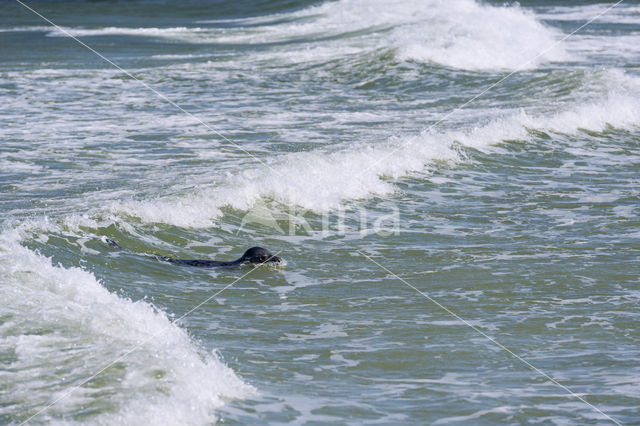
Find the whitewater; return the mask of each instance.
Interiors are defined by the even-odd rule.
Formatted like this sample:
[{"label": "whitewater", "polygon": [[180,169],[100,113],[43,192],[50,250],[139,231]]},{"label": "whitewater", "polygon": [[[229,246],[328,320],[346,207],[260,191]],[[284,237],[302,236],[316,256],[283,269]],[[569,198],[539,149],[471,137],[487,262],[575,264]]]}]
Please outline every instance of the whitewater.
[{"label": "whitewater", "polygon": [[[542,2],[346,0],[308,3],[271,0],[248,6],[211,0],[203,3],[132,2],[122,5],[85,2],[35,3],[31,6],[61,27],[52,27],[16,2],[4,2],[0,16],[0,281],[5,301],[0,308],[0,424],[98,424],[326,423],[475,424],[546,422],[553,424],[635,424],[640,401],[638,347],[640,104],[640,10],[636,4]],[[288,267],[279,269],[197,270],[176,267],[133,252],[230,261],[257,244],[287,259]],[[530,369],[403,283],[404,279],[601,409],[597,411]],[[134,75],[131,79],[69,37],[77,37]],[[102,242],[113,238],[133,251],[118,251]],[[562,42],[567,35],[605,11],[596,21]],[[164,101],[144,85],[157,90],[189,114]],[[385,264],[386,272],[362,254]]]}]

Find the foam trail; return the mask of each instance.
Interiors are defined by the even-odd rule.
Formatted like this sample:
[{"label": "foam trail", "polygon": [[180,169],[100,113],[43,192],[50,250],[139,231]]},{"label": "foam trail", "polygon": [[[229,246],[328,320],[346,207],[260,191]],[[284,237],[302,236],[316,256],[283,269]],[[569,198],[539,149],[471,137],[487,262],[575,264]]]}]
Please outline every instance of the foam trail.
[{"label": "foam trail", "polygon": [[[195,346],[184,330],[170,323],[165,314],[142,301],[132,302],[107,291],[92,274],[80,269],[52,265],[50,260],[21,246],[18,230],[0,233],[0,270],[3,278],[0,284],[4,300],[0,312],[0,350],[10,362],[0,373],[4,394],[0,417],[7,418],[35,413],[136,345],[143,345],[91,381],[61,400],[33,420],[37,422],[55,422],[63,416],[67,424],[70,413],[82,413],[95,412],[87,419],[96,423],[157,424],[202,424],[215,420],[214,411],[223,405],[223,398],[242,398],[256,391],[244,383],[212,353],[206,353]],[[146,342],[147,338],[161,332],[160,337]],[[27,414],[24,407],[31,407]]]}]

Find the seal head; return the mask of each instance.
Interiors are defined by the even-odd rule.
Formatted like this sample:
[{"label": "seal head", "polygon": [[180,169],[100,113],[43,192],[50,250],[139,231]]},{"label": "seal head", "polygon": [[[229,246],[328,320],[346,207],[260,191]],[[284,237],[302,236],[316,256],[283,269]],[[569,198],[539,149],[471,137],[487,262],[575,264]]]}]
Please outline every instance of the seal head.
[{"label": "seal head", "polygon": [[282,258],[278,257],[274,255],[268,250],[261,247],[252,247],[247,250],[239,260],[239,263],[243,263],[262,264],[276,266],[276,265],[281,266],[285,265],[286,261]]}]

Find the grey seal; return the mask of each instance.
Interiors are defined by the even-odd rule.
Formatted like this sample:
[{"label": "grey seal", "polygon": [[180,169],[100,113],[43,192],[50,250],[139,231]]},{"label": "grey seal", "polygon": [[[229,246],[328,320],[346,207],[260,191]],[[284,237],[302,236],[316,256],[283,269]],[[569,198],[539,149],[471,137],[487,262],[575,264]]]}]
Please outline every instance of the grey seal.
[{"label": "grey seal", "polygon": [[[251,247],[238,259],[231,261],[222,261],[202,259],[181,259],[165,256],[143,253],[139,253],[149,256],[153,256],[160,260],[174,264],[184,266],[201,267],[205,268],[226,267],[233,267],[248,264],[259,265],[282,266],[286,265],[286,261],[282,258],[274,255],[267,249],[260,247]],[[112,239],[104,237],[103,241],[113,247],[127,250]]]}]

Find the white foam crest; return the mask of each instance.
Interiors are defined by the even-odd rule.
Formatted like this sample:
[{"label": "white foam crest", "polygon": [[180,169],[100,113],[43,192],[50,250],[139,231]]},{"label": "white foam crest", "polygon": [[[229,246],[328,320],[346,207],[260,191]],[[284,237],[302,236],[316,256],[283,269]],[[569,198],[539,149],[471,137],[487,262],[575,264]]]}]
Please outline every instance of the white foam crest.
[{"label": "white foam crest", "polygon": [[221,207],[228,206],[243,210],[249,209],[261,198],[270,198],[288,205],[295,205],[318,212],[336,209],[345,201],[388,195],[395,191],[395,186],[388,180],[405,176],[411,172],[423,170],[426,164],[436,161],[457,161],[461,158],[454,146],[455,143],[487,151],[502,141],[530,139],[530,129],[567,134],[575,134],[583,129],[598,132],[610,127],[623,128],[640,125],[640,84],[638,80],[619,71],[609,71],[589,76],[586,85],[598,95],[591,101],[578,99],[573,106],[550,114],[532,115],[522,111],[516,111],[471,129],[456,131],[425,131],[418,135],[400,138],[394,138],[374,146],[362,145],[358,148],[334,152],[318,151],[290,154],[271,162],[268,167],[248,168],[213,187],[205,188],[183,197],[113,204],[112,208],[115,213],[126,213],[138,217],[147,222],[158,222],[190,227],[206,227],[215,225],[215,219],[222,215]]},{"label": "white foam crest", "polygon": [[458,160],[458,155],[445,141],[432,138],[425,140],[421,135],[404,140],[406,147],[396,152],[397,140],[391,140],[377,147],[364,146],[352,151],[295,153],[287,155],[266,167],[252,168],[230,177],[219,186],[201,190],[188,196],[172,199],[117,203],[111,207],[115,213],[123,212],[135,216],[145,221],[168,223],[178,226],[201,227],[214,226],[214,220],[223,214],[220,209],[225,206],[243,210],[250,209],[260,198],[269,198],[288,205],[294,205],[318,212],[337,208],[345,200],[366,198],[372,196],[392,193],[395,189],[393,185],[386,181],[385,177],[397,178],[412,170],[421,170],[426,162],[437,160]]},{"label": "white foam crest", "polygon": [[[610,94],[604,101],[587,103],[568,111],[559,113],[541,123],[538,127],[544,129],[561,133],[572,134],[581,129],[597,132],[603,131],[609,126],[621,129],[640,123],[640,102],[637,94],[634,95],[622,93]],[[538,124],[534,122],[532,126]]]},{"label": "white foam crest", "polygon": [[552,114],[532,118],[528,120],[524,119],[522,125],[528,128],[544,130],[567,134],[574,134],[582,129],[597,132],[603,131],[609,126],[620,129],[626,129],[640,125],[640,78],[616,69],[612,69],[588,73],[581,88],[575,92],[575,106]]},{"label": "white foam crest", "polygon": [[256,391],[245,384],[213,353],[207,353],[197,347],[184,330],[170,323],[166,315],[143,301],[134,302],[121,298],[105,289],[91,273],[78,268],[67,268],[52,265],[51,260],[20,246],[20,233],[15,229],[0,233],[0,270],[3,278],[0,284],[4,299],[0,314],[3,318],[0,328],[0,345],[2,353],[11,354],[10,367],[0,373],[6,394],[11,394],[12,404],[7,403],[0,407],[0,417],[23,415],[24,406],[43,408],[132,348],[136,349],[102,374],[90,385],[83,386],[58,402],[41,415],[40,419],[50,421],[61,415],[81,410],[88,404],[106,407],[91,422],[139,424],[183,424],[206,423],[215,420],[214,411],[224,404],[223,398],[242,398]]},{"label": "white foam crest", "polygon": [[350,56],[355,48],[367,52],[382,48],[389,48],[397,51],[400,59],[424,62],[433,62],[453,67],[475,70],[533,68],[543,62],[564,60],[569,57],[560,46],[541,54],[553,45],[559,34],[555,31],[541,24],[534,15],[516,6],[497,7],[479,3],[472,0],[431,1],[417,0],[404,1],[394,0],[344,0],[337,2],[329,2],[291,14],[292,22],[280,22],[222,35],[217,41],[246,43],[343,36],[340,40],[319,43],[289,52],[292,61],[303,61],[315,58],[312,53],[326,54],[329,48],[334,56]]},{"label": "white foam crest", "polygon": [[155,37],[170,38],[174,39],[187,40],[200,38],[202,34],[208,34],[210,31],[206,29],[197,27],[169,27],[165,28],[151,27],[140,27],[136,28],[126,27],[81,28],[64,27],[60,26],[59,29],[55,27],[46,27],[49,31],[47,35],[53,37],[65,37],[69,35],[77,37],[106,36],[118,35]]},{"label": "white foam crest", "polygon": [[559,45],[549,50],[559,37],[559,33],[540,23],[534,15],[516,6],[495,7],[468,0],[455,0],[433,6],[422,3],[421,11],[424,16],[421,22],[413,23],[395,30],[392,37],[399,50],[399,58],[427,62],[433,62],[452,67],[472,70],[505,69],[513,70],[534,68],[545,62],[566,60],[570,57]]},{"label": "white foam crest", "polygon": [[0,32],[31,32],[50,31],[52,27],[50,26],[17,26],[19,27],[0,28]]},{"label": "white foam crest", "polygon": [[581,102],[569,109],[546,115],[532,115],[522,111],[499,118],[477,128],[470,132],[450,132],[451,137],[464,145],[480,149],[488,148],[500,141],[530,139],[529,130],[536,130],[571,135],[583,130],[595,132],[602,132],[610,126],[614,128],[624,129],[640,125],[640,86],[637,79],[627,77],[622,73],[615,71],[606,72],[610,84],[617,80],[621,85],[612,89],[604,94],[603,99]]},{"label": "white foam crest", "polygon": [[64,31],[48,28],[48,36],[63,36],[67,33],[81,37],[120,35],[169,38],[191,43],[279,43],[288,41],[305,42],[294,46],[288,44],[277,46],[269,52],[279,61],[284,57],[293,62],[316,61],[319,55],[324,59],[348,56],[358,53],[368,53],[381,49],[390,49],[397,52],[399,59],[435,63],[458,68],[477,70],[533,68],[544,62],[563,60],[569,58],[561,47],[545,52],[560,37],[557,32],[539,22],[534,15],[517,6],[491,6],[471,0],[451,0],[445,2],[438,0],[341,0],[336,2],[328,2],[287,14],[281,14],[261,18],[257,25],[242,26],[244,20],[238,20],[239,27],[229,28],[177,27],[167,28],[129,28],[125,27],[81,28],[63,27]]}]

